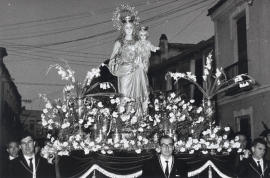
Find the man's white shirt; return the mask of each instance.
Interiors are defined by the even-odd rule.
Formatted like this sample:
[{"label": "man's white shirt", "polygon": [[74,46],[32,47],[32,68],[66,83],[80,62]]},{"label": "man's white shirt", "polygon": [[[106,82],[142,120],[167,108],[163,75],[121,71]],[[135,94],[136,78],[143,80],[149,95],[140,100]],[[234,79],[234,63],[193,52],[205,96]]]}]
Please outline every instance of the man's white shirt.
[{"label": "man's white shirt", "polygon": [[168,161],[168,165],[169,173],[171,172],[172,164],[172,159],[173,157],[172,156],[167,160],[161,155],[160,156],[160,161],[162,165],[163,171],[165,174],[165,171],[167,163],[165,161]]}]

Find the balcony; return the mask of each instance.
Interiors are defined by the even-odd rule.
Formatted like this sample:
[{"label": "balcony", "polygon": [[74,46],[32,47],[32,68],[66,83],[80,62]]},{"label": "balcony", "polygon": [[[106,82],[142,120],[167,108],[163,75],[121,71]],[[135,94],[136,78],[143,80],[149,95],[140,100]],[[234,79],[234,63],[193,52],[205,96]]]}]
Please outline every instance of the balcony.
[{"label": "balcony", "polygon": [[243,60],[239,61],[225,68],[224,71],[226,75],[228,80],[229,80],[240,74],[247,74],[248,72],[248,61],[246,60]]},{"label": "balcony", "polygon": [[[246,60],[241,60],[225,68],[224,71],[227,77],[227,80],[229,80],[240,74],[247,74],[248,72],[248,61]],[[242,92],[245,91],[251,90],[253,88],[251,84],[249,86],[242,88],[241,88],[237,85],[225,91],[225,95],[227,96],[231,96]],[[244,77],[243,80],[246,80]]]}]

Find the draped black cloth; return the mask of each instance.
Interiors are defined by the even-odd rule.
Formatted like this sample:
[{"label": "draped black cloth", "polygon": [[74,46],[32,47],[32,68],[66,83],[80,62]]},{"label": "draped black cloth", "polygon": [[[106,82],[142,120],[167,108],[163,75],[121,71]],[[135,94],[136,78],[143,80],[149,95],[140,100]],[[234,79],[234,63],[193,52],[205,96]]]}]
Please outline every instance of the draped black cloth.
[{"label": "draped black cloth", "polygon": [[[61,156],[59,160],[59,168],[60,176],[64,178],[69,177],[77,177],[81,176],[91,168],[95,164],[107,171],[119,175],[125,175],[135,173],[141,170],[144,163],[146,161],[157,155],[154,149],[140,154],[124,152],[117,152],[112,155],[107,154],[103,154],[99,152],[93,152],[85,155],[83,151],[72,151],[71,156]],[[231,167],[234,160],[234,155],[204,155],[200,153],[189,154],[187,153],[182,153],[180,154],[174,154],[175,158],[181,160],[185,161],[188,165],[189,172],[200,169],[205,163],[209,160],[214,164],[219,171],[226,175],[230,177],[234,177],[233,168]],[[203,171],[201,169],[200,177],[208,177],[208,168]],[[106,177],[105,175],[97,171],[96,172],[96,177]],[[221,177],[215,172],[212,168],[213,177]],[[93,171],[92,173],[87,177],[92,177]]]}]

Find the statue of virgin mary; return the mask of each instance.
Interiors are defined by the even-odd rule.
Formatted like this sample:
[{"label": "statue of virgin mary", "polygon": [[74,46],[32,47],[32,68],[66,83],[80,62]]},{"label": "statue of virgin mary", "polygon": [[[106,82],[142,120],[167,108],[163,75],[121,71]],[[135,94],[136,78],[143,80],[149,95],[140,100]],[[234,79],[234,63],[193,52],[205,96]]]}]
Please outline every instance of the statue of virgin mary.
[{"label": "statue of virgin mary", "polygon": [[[127,111],[131,108],[135,109],[137,115],[142,115],[147,113],[148,99],[149,93],[148,84],[148,78],[142,66],[135,62],[138,55],[135,46],[136,41],[138,41],[136,32],[136,28],[138,25],[138,21],[137,12],[132,11],[135,8],[130,8],[130,6],[121,6],[121,9],[117,8],[117,12],[114,12],[114,16],[113,21],[118,26],[118,30],[120,30],[120,36],[116,39],[111,57],[110,56],[109,69],[113,75],[117,76],[118,80],[118,92],[124,96],[121,100],[121,105],[125,107]],[[134,99],[135,101],[130,103],[127,107],[125,98]],[[129,14],[125,16],[121,16],[121,12],[127,12],[128,10]]]}]

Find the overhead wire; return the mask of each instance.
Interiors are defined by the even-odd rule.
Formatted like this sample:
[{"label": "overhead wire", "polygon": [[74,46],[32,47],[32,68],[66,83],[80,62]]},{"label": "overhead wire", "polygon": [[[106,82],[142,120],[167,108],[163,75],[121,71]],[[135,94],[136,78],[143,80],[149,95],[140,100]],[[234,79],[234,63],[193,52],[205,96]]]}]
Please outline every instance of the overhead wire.
[{"label": "overhead wire", "polygon": [[[79,16],[89,15],[91,16],[98,15],[106,13],[110,13],[116,8],[114,7],[108,7],[110,8],[101,9],[89,12],[78,13],[76,14],[67,15],[56,17],[44,19],[35,20],[23,22],[10,24],[6,24],[0,25],[0,31],[5,31],[5,27],[7,27],[19,25],[29,24],[33,23],[37,23],[47,21],[62,19],[70,18],[72,17],[73,18]],[[138,2],[129,4],[132,6],[141,6],[145,5],[145,1],[143,0],[143,2]],[[155,0],[153,0],[148,2],[154,2],[158,2]],[[62,21],[60,21],[56,21],[52,23],[58,23]],[[25,28],[23,27],[17,27],[20,29]],[[7,29],[10,30],[14,30],[14,28],[12,29]],[[44,24],[39,24],[39,25],[43,25]],[[30,26],[28,27],[32,27],[34,26]],[[45,24],[46,26],[47,24],[47,23]],[[70,19],[66,19],[68,20]]]},{"label": "overhead wire", "polygon": [[177,36],[181,33],[187,28],[191,25],[189,24],[191,24],[196,20],[208,9],[209,9],[210,6],[214,4],[216,0],[213,2],[208,4],[210,4],[210,5],[206,7],[208,8],[206,8],[195,18],[179,32],[170,40],[169,39],[169,43],[171,41]]},{"label": "overhead wire", "polygon": [[[179,10],[179,7],[178,9],[176,8],[172,9],[175,11],[169,11],[166,13],[162,13],[164,14],[157,16],[160,17],[168,15],[168,12],[170,14],[174,12],[176,11],[174,10]],[[94,37],[93,38],[97,36],[97,35],[93,36],[90,37]],[[62,55],[64,54],[59,54],[59,53],[56,55]],[[82,62],[89,62],[87,61],[80,61]],[[147,22],[147,20],[146,20],[142,22]],[[68,41],[64,42],[66,43],[70,42]],[[28,46],[29,46],[33,47],[31,45],[27,45]],[[47,49],[50,50],[55,50],[53,49]],[[196,3],[196,5],[198,4],[200,3]],[[78,39],[76,40],[80,40],[82,39]],[[26,46],[26,45],[22,45],[22,46]],[[112,30],[115,31],[117,30]],[[67,53],[69,52],[68,50]],[[79,61],[75,61],[78,62],[79,62]],[[195,2],[194,0],[193,2]],[[188,7],[190,7],[189,5]],[[41,46],[40,48],[42,48]],[[27,55],[29,55],[28,53]],[[43,55],[42,57],[44,57]],[[76,57],[78,57],[77,55]],[[83,57],[82,55],[81,57]]]},{"label": "overhead wire", "polygon": [[[71,40],[59,42],[43,44],[35,45],[34,46],[32,45],[27,45],[28,47],[31,46],[33,46],[33,48],[39,48],[43,47],[54,46],[58,45],[63,44],[74,42],[85,40],[97,37],[103,35],[105,35],[116,32],[118,30],[113,30],[109,31],[102,33],[86,37],[82,38],[78,38],[74,40]],[[180,10],[182,10],[185,8],[181,8],[177,7],[179,8],[174,8],[174,10],[170,12],[163,13],[157,16],[155,16],[151,18],[149,18],[141,22],[141,23],[145,23],[150,21],[151,20],[159,19],[160,18],[165,16],[170,15],[179,11]],[[190,7],[194,5],[196,5],[200,3],[203,3],[201,2],[188,6]]]}]

